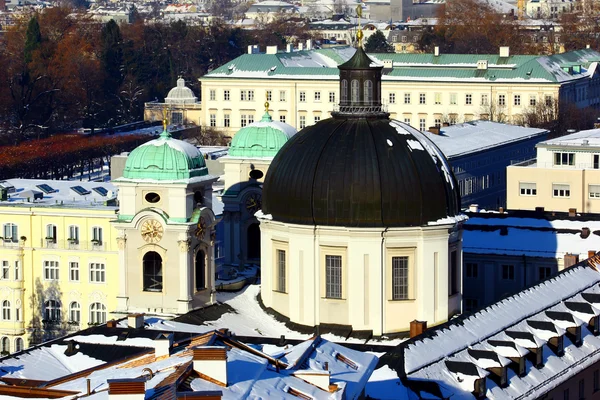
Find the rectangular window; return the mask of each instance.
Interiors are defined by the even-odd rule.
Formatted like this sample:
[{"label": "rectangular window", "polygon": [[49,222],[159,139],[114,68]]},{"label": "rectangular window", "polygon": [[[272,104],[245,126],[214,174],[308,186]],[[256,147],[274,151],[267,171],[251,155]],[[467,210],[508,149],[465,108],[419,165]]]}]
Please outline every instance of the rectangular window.
[{"label": "rectangular window", "polygon": [[450,258],[450,275],[451,273],[450,282],[450,295],[453,295],[459,292],[459,280],[458,259],[458,255],[456,249],[450,253],[451,260]]},{"label": "rectangular window", "polygon": [[89,267],[90,267],[90,282],[100,283],[104,283],[105,281],[105,265],[101,263],[91,263]]},{"label": "rectangular window", "polygon": [[299,102],[305,102],[306,100],[306,93],[304,91],[300,91],[299,94]]},{"label": "rectangular window", "polygon": [[56,225],[50,224],[46,226],[47,231],[46,234],[46,240],[51,242],[55,243],[57,238],[57,229]]},{"label": "rectangular window", "polygon": [[419,96],[419,104],[423,105],[426,104],[426,94],[424,93],[420,93]]},{"label": "rectangular window", "polygon": [[254,123],[254,115],[248,115],[248,124],[250,124]]},{"label": "rectangular window", "polygon": [[316,91],[315,93],[314,91],[314,101],[321,101],[321,93],[320,91]]},{"label": "rectangular window", "polygon": [[59,278],[59,263],[56,261],[44,261],[44,279],[47,280],[58,280]]},{"label": "rectangular window", "polygon": [[406,117],[405,119],[404,117],[404,123],[409,124],[407,125],[411,125],[411,118]]},{"label": "rectangular window", "polygon": [[441,119],[439,118],[435,118],[434,121],[434,126],[438,128],[442,127],[441,126]]},{"label": "rectangular window", "polygon": [[469,298],[465,298],[464,302],[465,306],[465,311],[467,312],[472,311],[478,308],[478,301],[477,299]]},{"label": "rectangular window", "polygon": [[299,118],[299,128],[302,129],[306,127],[306,117],[304,115],[300,115]]},{"label": "rectangular window", "polygon": [[4,242],[7,242],[18,243],[18,228],[16,224],[10,223],[6,223],[8,224],[4,224],[3,235],[4,238]]},{"label": "rectangular window", "polygon": [[516,106],[520,106],[521,104],[521,96],[517,94],[515,95],[514,96],[514,105]]},{"label": "rectangular window", "polygon": [[181,112],[172,112],[171,115],[171,120],[170,122],[175,125],[179,125],[183,124],[183,113]]},{"label": "rectangular window", "polygon": [[457,103],[457,93],[450,93],[450,104],[452,105],[456,105]]},{"label": "rectangular window", "polygon": [[103,235],[102,228],[100,227],[93,227],[92,234],[92,242],[93,242],[97,244],[102,244],[103,240]]},{"label": "rectangular window", "polygon": [[316,123],[320,121],[321,117],[319,115],[315,115],[314,118],[314,123]]},{"label": "rectangular window", "polygon": [[405,300],[409,298],[409,285],[408,256],[403,256],[401,257],[392,257],[392,300]]},{"label": "rectangular window", "polygon": [[420,118],[419,121],[419,129],[424,132],[426,129],[426,119],[422,118]]},{"label": "rectangular window", "polygon": [[266,100],[270,102],[272,101],[272,92],[271,90],[267,90],[266,93]]},{"label": "rectangular window", "polygon": [[248,101],[254,101],[254,90],[248,90]]},{"label": "rectangular window", "polygon": [[519,187],[520,195],[523,196],[536,196],[537,194],[537,187],[536,189],[537,183],[519,182]]},{"label": "rectangular window", "polygon": [[552,187],[553,193],[553,197],[557,197],[566,198],[570,197],[570,185],[566,184],[553,184]]},{"label": "rectangular window", "polygon": [[442,95],[443,94],[438,92],[434,94],[434,104],[439,105],[441,104]]},{"label": "rectangular window", "polygon": [[242,101],[246,101],[247,99],[247,91],[245,90],[241,90],[240,93],[240,100]]},{"label": "rectangular window", "polygon": [[465,266],[465,273],[467,278],[478,278],[478,264],[476,263],[466,263]]},{"label": "rectangular window", "polygon": [[224,90],[223,95],[224,101],[229,101],[230,99],[230,90]]},{"label": "rectangular window", "polygon": [[465,97],[465,104],[468,105],[472,105],[472,94],[466,94]]},{"label": "rectangular window", "polygon": [[3,261],[2,262],[2,269],[0,279],[4,280],[8,280],[9,278],[9,269],[10,271],[9,261],[5,260]]},{"label": "rectangular window", "polygon": [[280,115],[279,117],[279,121],[283,123],[286,123],[286,116],[284,115]]},{"label": "rectangular window", "polygon": [[70,262],[69,265],[69,277],[70,281],[74,282],[78,282],[79,280],[79,263],[77,262]]},{"label": "rectangular window", "polygon": [[286,91],[279,91],[279,101],[282,102],[286,102]]},{"label": "rectangular window", "polygon": [[503,265],[501,266],[502,270],[502,279],[505,280],[514,280],[515,278],[515,270],[514,265]]},{"label": "rectangular window", "polygon": [[230,127],[230,115],[228,114],[224,114],[223,121],[223,126],[226,127]]},{"label": "rectangular window", "polygon": [[546,95],[545,98],[545,105],[548,106],[552,106],[553,100],[552,96],[550,95]]},{"label": "rectangular window", "polygon": [[212,89],[209,92],[209,100],[211,101],[215,101],[216,99],[216,90]]},{"label": "rectangular window", "polygon": [[589,198],[600,198],[600,185],[596,184],[592,184],[588,186],[589,190]]},{"label": "rectangular window", "polygon": [[329,92],[329,102],[331,103],[335,103],[336,101],[336,93],[334,92]]},{"label": "rectangular window", "polygon": [[593,157],[593,168],[595,169],[599,169],[600,167],[600,155],[596,154],[594,154]]},{"label": "rectangular window", "polygon": [[554,165],[557,166],[574,166],[574,158],[575,154],[573,153],[566,153],[556,152],[558,153],[554,153]]},{"label": "rectangular window", "polygon": [[326,298],[341,299],[342,297],[342,256],[336,255],[326,255],[325,259],[326,263]]},{"label": "rectangular window", "polygon": [[278,274],[277,287],[279,292],[286,292],[286,254],[285,250],[277,249],[277,260],[278,270],[277,268]]},{"label": "rectangular window", "polygon": [[241,114],[240,119],[240,125],[241,127],[245,127],[247,124],[247,115],[243,114]]},{"label": "rectangular window", "polygon": [[501,106],[505,106],[506,104],[506,96],[504,94],[500,94],[498,97],[498,105]]},{"label": "rectangular window", "polygon": [[80,243],[79,242],[79,227],[77,226],[72,225],[70,226],[69,227],[69,235],[68,239],[69,243],[76,244]]},{"label": "rectangular window", "polygon": [[481,97],[481,106],[488,106],[489,104],[489,98],[488,94],[482,94]]},{"label": "rectangular window", "polygon": [[396,98],[395,93],[389,93],[389,104],[395,104],[396,100]]},{"label": "rectangular window", "polygon": [[212,127],[216,127],[216,121],[217,119],[216,114],[210,114],[209,118],[210,122],[210,126]]},{"label": "rectangular window", "polygon": [[535,95],[530,95],[529,100],[529,105],[532,106],[536,106],[537,102],[537,99]]},{"label": "rectangular window", "polygon": [[20,265],[19,261],[15,261],[14,272],[14,279],[16,280],[20,280]]},{"label": "rectangular window", "polygon": [[540,281],[546,279],[551,276],[552,272],[551,267],[539,267],[538,272],[538,277]]},{"label": "rectangular window", "polygon": [[411,104],[411,93],[404,93],[404,104]]}]

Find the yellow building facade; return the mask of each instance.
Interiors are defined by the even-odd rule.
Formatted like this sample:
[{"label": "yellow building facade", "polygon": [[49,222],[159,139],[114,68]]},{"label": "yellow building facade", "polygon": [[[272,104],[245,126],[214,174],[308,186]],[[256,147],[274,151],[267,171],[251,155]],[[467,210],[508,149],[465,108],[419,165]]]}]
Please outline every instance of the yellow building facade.
[{"label": "yellow building facade", "polygon": [[[41,198],[29,203],[30,198],[18,197],[24,192],[31,194],[32,190],[18,190],[33,187],[43,181],[14,179],[7,181],[9,185],[14,185],[16,192],[0,203],[0,224],[2,231],[0,258],[0,305],[2,309],[0,317],[0,344],[2,352],[14,352],[47,339],[87,327],[92,324],[105,323],[116,306],[118,267],[118,250],[116,242],[116,232],[109,222],[116,218],[116,207],[106,205],[97,197],[104,197],[97,193],[89,194],[79,201],[81,196],[71,191],[70,186],[64,186],[48,196],[70,198],[68,202]],[[89,191],[99,183],[77,183]],[[100,184],[107,189],[108,184]]]}]

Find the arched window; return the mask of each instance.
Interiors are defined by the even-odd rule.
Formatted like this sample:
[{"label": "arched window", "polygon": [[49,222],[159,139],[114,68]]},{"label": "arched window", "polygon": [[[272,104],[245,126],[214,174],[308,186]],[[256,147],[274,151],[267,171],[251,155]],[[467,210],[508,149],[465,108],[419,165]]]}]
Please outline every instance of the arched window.
[{"label": "arched window", "polygon": [[247,259],[260,259],[261,241],[260,243],[261,235],[260,228],[258,223],[253,223],[248,227],[247,234]]},{"label": "arched window", "polygon": [[17,352],[22,351],[24,346],[23,345],[23,339],[21,338],[16,338],[15,341],[15,352]]},{"label": "arched window", "polygon": [[195,283],[196,291],[202,290],[206,288],[206,255],[204,251],[200,250],[196,253],[195,268]]},{"label": "arched window", "polygon": [[3,337],[2,340],[1,345],[2,343],[2,353],[10,353],[10,341],[8,337]]},{"label": "arched window", "polygon": [[10,301],[6,300],[5,299],[2,303],[2,319],[5,320],[10,320],[11,318],[11,306]]},{"label": "arched window", "polygon": [[354,102],[359,102],[360,98],[359,91],[359,81],[357,80],[352,80],[351,85],[351,101]]},{"label": "arched window", "polygon": [[102,324],[106,322],[106,307],[101,303],[93,303],[90,307],[90,323],[93,324]]},{"label": "arched window", "polygon": [[71,302],[69,306],[69,318],[70,322],[74,322],[79,323],[81,318],[81,308],[79,303],[77,302]]},{"label": "arched window", "polygon": [[44,303],[44,311],[45,320],[48,321],[60,321],[61,317],[61,313],[60,304],[58,301],[54,300],[49,300]]},{"label": "arched window", "polygon": [[151,251],[145,254],[143,258],[143,290],[146,291],[157,292],[161,292],[163,287],[162,262],[161,256],[157,252]]},{"label": "arched window", "polygon": [[341,101],[343,102],[347,102],[348,98],[348,83],[346,79],[343,79],[341,83]]},{"label": "arched window", "polygon": [[366,80],[364,83],[364,100],[365,104],[371,104],[373,100],[373,84],[371,80]]}]

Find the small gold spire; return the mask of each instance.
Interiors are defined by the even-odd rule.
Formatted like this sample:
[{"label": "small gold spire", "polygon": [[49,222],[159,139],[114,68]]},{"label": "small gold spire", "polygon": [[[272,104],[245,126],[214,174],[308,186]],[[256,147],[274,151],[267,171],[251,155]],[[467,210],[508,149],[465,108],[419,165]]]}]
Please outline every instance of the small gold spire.
[{"label": "small gold spire", "polygon": [[163,131],[166,131],[167,129],[168,122],[167,115],[167,109],[165,106],[163,109]]},{"label": "small gold spire", "polygon": [[267,100],[264,104],[265,108],[265,112],[268,112],[269,108],[269,104],[270,105],[268,101]]},{"label": "small gold spire", "polygon": [[358,29],[356,35],[358,42],[358,46],[362,48],[362,44],[363,34],[361,23],[362,13],[362,8],[361,4],[358,4],[356,8],[356,12],[358,17]]}]

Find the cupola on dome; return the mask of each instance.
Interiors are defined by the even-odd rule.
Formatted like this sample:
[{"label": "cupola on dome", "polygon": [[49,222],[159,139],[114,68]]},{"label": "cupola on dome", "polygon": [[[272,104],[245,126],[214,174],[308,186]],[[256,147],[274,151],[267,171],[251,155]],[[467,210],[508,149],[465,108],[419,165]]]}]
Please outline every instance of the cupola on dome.
[{"label": "cupola on dome", "polygon": [[165,103],[170,104],[183,104],[196,103],[197,99],[192,90],[186,86],[183,78],[179,78],[177,81],[177,86],[169,91],[168,95],[165,99]]},{"label": "cupola on dome", "polygon": [[340,104],[332,116],[300,131],[283,146],[271,164],[263,188],[263,213],[271,215],[274,221],[299,224],[356,227],[394,227],[421,226],[444,218],[458,215],[460,211],[460,197],[457,182],[443,154],[424,134],[404,123],[389,119],[389,114],[384,111],[380,99],[382,66],[377,66],[359,47],[353,57],[340,67]]},{"label": "cupola on dome", "polygon": [[296,133],[296,129],[290,125],[277,121],[273,121],[268,112],[263,115],[261,121],[250,124],[242,128],[234,135],[229,152],[229,156],[234,157],[254,158],[261,157],[274,157],[285,143]]},{"label": "cupola on dome", "polygon": [[158,138],[143,144],[134,149],[128,156],[122,177],[129,179],[142,180],[159,180],[163,181],[172,180],[182,180],[207,175],[208,172],[203,155],[196,147],[189,143],[179,140],[171,138],[170,134],[165,130]]}]

